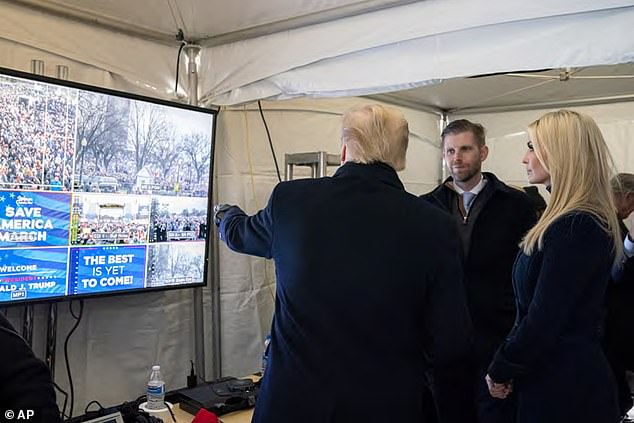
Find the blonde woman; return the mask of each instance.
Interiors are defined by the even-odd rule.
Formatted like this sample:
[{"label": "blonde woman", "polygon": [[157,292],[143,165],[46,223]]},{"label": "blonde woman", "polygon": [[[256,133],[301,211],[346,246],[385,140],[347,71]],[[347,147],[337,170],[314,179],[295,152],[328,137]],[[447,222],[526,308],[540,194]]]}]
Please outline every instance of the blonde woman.
[{"label": "blonde woman", "polygon": [[520,245],[521,249],[514,267],[513,281],[517,304],[517,318],[512,330],[493,358],[487,377],[490,392],[494,397],[504,398],[514,389],[518,395],[518,423],[563,423],[567,422],[610,423],[619,421],[615,386],[612,373],[600,346],[604,309],[604,296],[612,268],[620,259],[622,248],[618,222],[612,201],[610,181],[611,158],[599,128],[590,117],[573,111],[563,110],[546,114],[529,126],[528,150],[523,159],[530,183],[546,185],[551,191],[550,202],[536,226],[529,231]]}]

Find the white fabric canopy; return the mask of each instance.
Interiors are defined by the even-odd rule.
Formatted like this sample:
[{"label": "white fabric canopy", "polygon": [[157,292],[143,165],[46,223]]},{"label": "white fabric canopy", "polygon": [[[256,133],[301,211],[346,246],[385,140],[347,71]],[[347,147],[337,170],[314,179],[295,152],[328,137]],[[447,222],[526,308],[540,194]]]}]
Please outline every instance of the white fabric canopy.
[{"label": "white fabric canopy", "polygon": [[[627,63],[634,59],[634,38],[628,35],[634,20],[634,2],[621,0],[563,0],[558,2],[511,0],[430,0],[419,2],[380,1],[386,8],[368,13],[337,18],[337,14],[323,15],[323,22],[256,37],[216,45],[214,40],[223,36],[211,25],[226,13],[224,24],[213,24],[229,34],[254,25],[258,28],[289,20],[301,14],[295,2],[278,1],[276,12],[265,13],[257,0],[251,8],[247,1],[240,10],[228,7],[220,0],[211,3],[225,8],[214,9],[204,0],[183,1],[183,14],[175,14],[170,2],[112,0],[107,7],[96,1],[46,0],[39,3],[57,5],[56,14],[22,6],[32,1],[16,1],[0,5],[0,38],[15,51],[27,50],[31,58],[40,58],[33,49],[57,56],[58,62],[69,61],[71,79],[166,98],[174,98],[175,65],[179,42],[165,34],[164,39],[157,36],[168,30],[170,18],[174,21],[173,33],[181,26],[199,36],[201,46],[199,96],[207,104],[227,105],[247,102],[262,98],[279,99],[300,96],[349,96],[400,90],[456,77],[533,69]],[[18,53],[0,57],[0,65],[29,71],[29,59]],[[101,20],[118,22],[123,29],[137,18],[143,26],[132,27],[140,36],[134,37],[124,31],[115,32],[98,24]],[[306,12],[327,10],[337,4],[343,8],[359,1],[330,1],[312,2]],[[153,28],[145,10],[150,8],[152,17],[162,10],[164,17]],[[106,78],[84,70],[85,66],[100,69],[110,76]],[[74,11],[72,19],[62,17],[64,4]],[[181,78],[180,93],[186,93],[185,78]],[[185,74],[184,57],[181,61],[181,75]],[[91,2],[97,12],[88,12]]]},{"label": "white fabric canopy", "polygon": [[422,2],[348,19],[344,22],[330,22],[294,31],[213,48],[204,52],[215,58],[231,58],[226,61],[219,60],[205,61],[202,70],[207,99],[216,104],[233,104],[263,98],[288,98],[301,95],[322,96],[348,96],[400,90],[455,77],[512,71],[555,67],[623,63],[634,60],[634,38],[627,35],[634,20],[634,9],[629,2],[562,1],[558,2],[490,1],[486,5],[471,1],[450,0]]}]

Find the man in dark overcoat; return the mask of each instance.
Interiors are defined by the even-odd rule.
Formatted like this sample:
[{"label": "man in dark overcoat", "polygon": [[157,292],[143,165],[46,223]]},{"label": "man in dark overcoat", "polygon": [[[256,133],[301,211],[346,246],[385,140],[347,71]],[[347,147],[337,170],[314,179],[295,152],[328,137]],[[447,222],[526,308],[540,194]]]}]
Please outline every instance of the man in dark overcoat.
[{"label": "man in dark overcoat", "polygon": [[[423,388],[430,379],[442,397],[461,398],[466,387],[461,374],[452,371],[454,363],[463,361],[471,349],[471,326],[466,304],[460,259],[460,246],[451,217],[406,191],[396,172],[404,168],[408,136],[407,122],[399,111],[379,105],[352,108],[343,117],[341,166],[332,177],[284,182],[275,187],[266,207],[251,217],[235,206],[217,206],[215,218],[221,237],[233,251],[275,259],[277,281],[275,308],[267,367],[252,422],[258,423],[423,422]],[[468,405],[452,406],[438,410],[442,422],[468,422]]]},{"label": "man in dark overcoat", "polygon": [[494,353],[511,329],[515,318],[515,302],[512,284],[512,270],[519,243],[525,234],[535,224],[537,214],[528,196],[521,190],[504,184],[492,173],[482,172],[482,163],[486,160],[489,151],[485,141],[485,131],[482,125],[462,119],[450,123],[441,133],[441,144],[444,160],[451,174],[442,184],[422,198],[453,216],[452,225],[457,226],[464,259],[465,280],[468,302],[474,329],[474,351],[470,368],[479,423],[513,423],[515,414],[514,396],[502,400],[491,397],[485,381],[486,371]]}]

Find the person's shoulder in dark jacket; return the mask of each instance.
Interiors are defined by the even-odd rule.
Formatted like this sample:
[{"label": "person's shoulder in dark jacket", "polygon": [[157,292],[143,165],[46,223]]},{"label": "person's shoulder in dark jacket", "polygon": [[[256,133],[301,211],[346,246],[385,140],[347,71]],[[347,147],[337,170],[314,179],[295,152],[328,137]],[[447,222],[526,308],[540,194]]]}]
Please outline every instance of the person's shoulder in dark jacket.
[{"label": "person's shoulder in dark jacket", "polygon": [[57,406],[53,383],[50,373],[44,362],[35,357],[34,353],[26,342],[16,331],[4,315],[0,314],[0,350],[2,359],[0,363],[0,410],[11,410],[17,413],[20,410],[33,410],[35,414],[32,418],[34,422],[51,423],[61,422],[59,411]]}]

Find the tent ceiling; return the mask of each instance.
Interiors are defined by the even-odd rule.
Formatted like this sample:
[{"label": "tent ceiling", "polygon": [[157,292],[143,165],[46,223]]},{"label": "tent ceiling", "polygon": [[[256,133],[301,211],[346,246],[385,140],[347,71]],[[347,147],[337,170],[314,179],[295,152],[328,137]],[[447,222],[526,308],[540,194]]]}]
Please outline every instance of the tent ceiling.
[{"label": "tent ceiling", "polygon": [[555,69],[540,71],[450,79],[436,84],[391,93],[368,96],[374,99],[419,109],[430,107],[449,112],[465,112],[510,110],[590,103],[629,101],[634,100],[634,64],[627,64],[599,66],[571,69],[567,72],[563,69]]},{"label": "tent ceiling", "polygon": [[165,43],[175,43],[178,30],[182,29],[187,40],[194,41],[206,46],[232,42],[305,26],[370,12],[414,2],[414,0],[306,0],[302,1],[290,0],[245,1],[223,0],[107,0],[8,0],[14,3],[61,16],[117,30],[132,35]]},{"label": "tent ceiling", "polygon": [[[461,112],[486,109],[504,109],[586,101],[634,99],[634,80],[630,78],[582,79],[586,76],[634,75],[634,37],[628,36],[634,19],[634,3],[630,0],[561,0],[557,2],[514,0],[267,0],[35,0],[0,0],[0,66],[28,70],[31,59],[45,60],[49,77],[56,64],[68,65],[72,80],[174,100],[176,57],[181,57],[178,92],[182,99],[188,89],[186,57],[178,55],[177,29],[182,28],[186,39],[203,45],[199,59],[198,99],[204,105],[235,105],[259,99],[284,99],[302,96],[329,97],[370,95],[375,98],[417,108]],[[537,74],[553,78],[509,76],[500,73],[555,67]],[[572,76],[560,82],[558,67],[575,66]],[[498,75],[468,77],[494,73]]]}]

